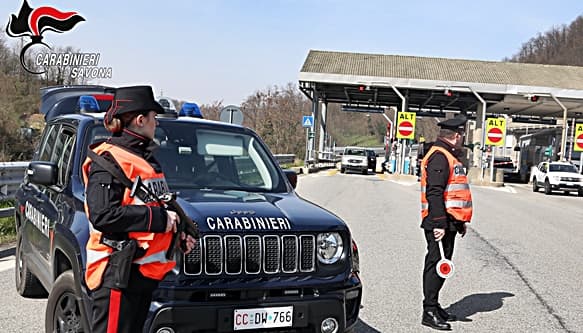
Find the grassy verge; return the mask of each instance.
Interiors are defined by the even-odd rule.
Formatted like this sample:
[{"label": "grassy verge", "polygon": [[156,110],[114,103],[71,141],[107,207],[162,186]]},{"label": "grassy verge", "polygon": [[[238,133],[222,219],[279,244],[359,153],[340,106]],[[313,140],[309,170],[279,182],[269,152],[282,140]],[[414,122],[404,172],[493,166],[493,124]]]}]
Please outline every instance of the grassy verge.
[{"label": "grassy verge", "polygon": [[[16,237],[15,225],[14,216],[8,217],[0,218],[0,244],[2,244],[10,242],[15,241]],[[0,208],[14,207],[14,202],[9,200],[4,201],[0,201]]]},{"label": "grassy verge", "polygon": [[280,165],[282,169],[289,169],[293,167],[300,167],[304,165],[304,161],[302,160],[297,159],[292,163],[288,163],[282,164]]}]

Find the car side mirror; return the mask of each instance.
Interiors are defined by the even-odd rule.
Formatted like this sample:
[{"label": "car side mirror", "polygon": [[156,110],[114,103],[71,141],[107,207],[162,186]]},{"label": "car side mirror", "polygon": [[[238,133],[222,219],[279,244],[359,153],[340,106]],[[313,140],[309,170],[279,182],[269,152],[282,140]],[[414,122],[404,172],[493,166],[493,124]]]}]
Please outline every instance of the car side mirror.
[{"label": "car side mirror", "polygon": [[58,168],[56,162],[36,161],[32,161],[29,165],[26,170],[26,178],[30,183],[47,186],[57,185],[57,174]]},{"label": "car side mirror", "polygon": [[297,178],[298,178],[297,174],[294,170],[290,169],[285,169],[287,170],[283,170],[283,171],[291,185],[292,185],[293,189],[296,189],[297,183]]},{"label": "car side mirror", "polygon": [[520,147],[518,146],[517,146],[513,148],[513,151],[518,152],[520,151]]}]

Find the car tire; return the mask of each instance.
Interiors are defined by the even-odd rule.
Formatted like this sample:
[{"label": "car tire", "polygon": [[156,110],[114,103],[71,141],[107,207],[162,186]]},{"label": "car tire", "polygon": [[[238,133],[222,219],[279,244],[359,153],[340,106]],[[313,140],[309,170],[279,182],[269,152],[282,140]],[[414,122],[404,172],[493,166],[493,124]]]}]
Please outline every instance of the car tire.
[{"label": "car tire", "polygon": [[578,191],[578,195],[579,197],[583,197],[583,188],[580,188]]},{"label": "car tire", "polygon": [[368,175],[368,169],[364,169],[362,172],[363,175]]},{"label": "car tire", "polygon": [[75,283],[73,272],[72,270],[67,270],[60,275],[56,280],[49,295],[47,303],[45,321],[45,331],[58,333],[65,332],[84,332],[81,315],[81,305],[76,301],[82,297],[76,295],[74,287]]},{"label": "car tire", "polygon": [[341,168],[340,171],[340,173],[345,173],[346,169],[345,171],[345,168]]},{"label": "car tire", "polygon": [[32,298],[44,298],[47,296],[47,292],[38,279],[34,274],[30,272],[28,266],[26,258],[22,256],[23,247],[22,238],[20,234],[17,238],[15,257],[15,283],[17,292],[23,297]]},{"label": "car tire", "polygon": [[547,195],[551,194],[552,192],[551,186],[548,180],[549,179],[546,179],[544,185],[544,193]]},{"label": "car tire", "polygon": [[533,178],[532,184],[533,184],[532,188],[533,192],[537,192],[539,191],[539,187],[537,183],[536,178]]}]

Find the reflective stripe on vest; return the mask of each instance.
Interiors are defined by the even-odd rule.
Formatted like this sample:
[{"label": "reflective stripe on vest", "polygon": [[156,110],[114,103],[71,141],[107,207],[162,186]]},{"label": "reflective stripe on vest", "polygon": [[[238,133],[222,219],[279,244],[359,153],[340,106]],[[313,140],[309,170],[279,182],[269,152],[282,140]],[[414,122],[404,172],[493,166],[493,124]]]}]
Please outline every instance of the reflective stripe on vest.
[{"label": "reflective stripe on vest", "polygon": [[[165,259],[165,252],[170,245],[173,233],[130,232],[127,237],[137,240],[139,247],[146,251],[142,258],[138,258],[133,262],[140,265],[139,270],[146,277],[157,280],[162,280],[167,273],[175,267],[175,261]],[[167,191],[168,187],[162,173],[157,173],[147,161],[140,157],[117,146],[107,143],[103,143],[92,150],[99,155],[108,150],[126,176],[132,181],[139,175],[145,185],[150,187],[155,194],[159,195],[158,191]],[[100,242],[102,236],[101,232],[95,230],[90,222],[90,237],[86,247],[87,251],[87,267],[85,276],[87,285],[90,290],[98,288],[101,284],[105,270],[109,261],[109,257],[114,249]],[[130,189],[125,189],[121,205],[135,205],[158,206],[158,202],[154,201],[145,203],[138,199],[129,197]],[[86,185],[88,184],[89,168],[92,159],[87,158],[83,165],[83,177]],[[89,219],[89,211],[85,201],[85,208],[86,214]],[[150,211],[150,219],[152,215]]]},{"label": "reflective stripe on vest", "polygon": [[463,165],[447,150],[441,147],[433,146],[422,160],[421,166],[422,170],[421,185],[421,211],[422,219],[426,217],[429,213],[428,211],[429,207],[426,196],[427,178],[427,174],[426,170],[429,159],[434,152],[442,152],[447,159],[449,167],[449,175],[448,182],[444,191],[444,203],[447,213],[453,217],[456,221],[470,222],[473,212],[472,205],[472,201],[470,189],[467,178],[463,169]]},{"label": "reflective stripe on vest", "polygon": [[159,252],[146,256],[144,256],[140,258],[133,261],[134,263],[142,265],[144,264],[156,262],[165,263],[170,261],[166,258],[166,251],[159,251]]}]

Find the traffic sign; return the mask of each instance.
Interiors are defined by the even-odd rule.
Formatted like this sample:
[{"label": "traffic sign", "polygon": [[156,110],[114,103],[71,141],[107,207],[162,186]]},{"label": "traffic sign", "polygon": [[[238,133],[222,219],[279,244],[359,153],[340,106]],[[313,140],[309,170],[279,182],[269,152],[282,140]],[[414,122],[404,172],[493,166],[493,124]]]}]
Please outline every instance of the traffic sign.
[{"label": "traffic sign", "polygon": [[397,122],[397,139],[414,139],[415,126],[416,114],[413,112],[399,112]]},{"label": "traffic sign", "polygon": [[236,124],[241,125],[243,121],[243,114],[241,110],[238,106],[233,105],[230,105],[223,107],[220,112],[219,119],[223,122]]},{"label": "traffic sign", "polygon": [[496,146],[500,146],[504,145],[506,128],[506,118],[487,118],[486,133],[486,145]]},{"label": "traffic sign", "polygon": [[312,127],[314,123],[313,118],[313,116],[303,116],[302,125],[304,127]]},{"label": "traffic sign", "polygon": [[577,151],[582,152],[583,150],[583,124],[579,123],[575,125],[575,133],[574,137],[575,137],[574,151]]}]

